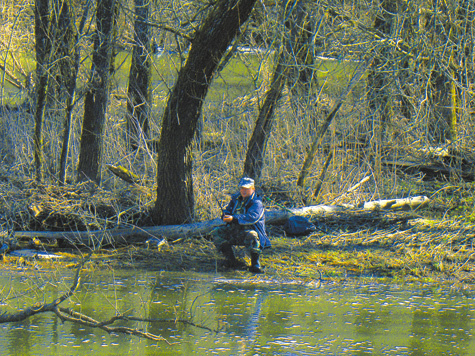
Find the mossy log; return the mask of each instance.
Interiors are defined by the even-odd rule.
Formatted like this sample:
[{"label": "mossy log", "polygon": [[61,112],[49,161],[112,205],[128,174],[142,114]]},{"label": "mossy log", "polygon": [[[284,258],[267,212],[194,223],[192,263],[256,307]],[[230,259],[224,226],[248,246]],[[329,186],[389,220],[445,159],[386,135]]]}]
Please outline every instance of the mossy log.
[{"label": "mossy log", "polygon": [[[122,228],[103,230],[70,232],[36,231],[17,231],[13,234],[15,238],[31,238],[65,240],[72,244],[86,245],[92,247],[98,247],[105,244],[111,244],[116,245],[120,244],[141,243],[154,236],[162,236],[171,241],[183,238],[197,236],[203,236],[209,234],[214,228],[223,224],[222,220],[218,219],[214,219],[190,224],[143,227]],[[315,219],[326,214],[346,212],[350,214],[353,209],[371,211],[389,209],[393,210],[414,209],[422,207],[428,204],[429,198],[422,196],[401,199],[381,200],[368,202],[357,205],[320,205],[298,208],[266,211],[266,224],[282,224],[290,217],[294,215],[305,216],[310,216]]]}]

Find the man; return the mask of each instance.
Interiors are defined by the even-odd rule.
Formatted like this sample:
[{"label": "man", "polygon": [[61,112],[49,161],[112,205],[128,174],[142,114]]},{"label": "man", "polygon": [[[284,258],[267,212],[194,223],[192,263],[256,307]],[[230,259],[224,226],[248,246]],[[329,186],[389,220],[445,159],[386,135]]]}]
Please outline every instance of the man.
[{"label": "man", "polygon": [[259,258],[262,250],[271,246],[270,241],[265,232],[265,219],[264,208],[261,200],[255,192],[254,180],[245,176],[240,181],[239,186],[240,192],[232,196],[231,200],[223,212],[222,219],[227,225],[218,227],[212,231],[213,240],[217,250],[221,252],[226,259],[225,266],[229,268],[239,268],[239,263],[234,256],[232,245],[245,246],[251,258],[251,265],[248,270],[253,273],[262,273]]}]

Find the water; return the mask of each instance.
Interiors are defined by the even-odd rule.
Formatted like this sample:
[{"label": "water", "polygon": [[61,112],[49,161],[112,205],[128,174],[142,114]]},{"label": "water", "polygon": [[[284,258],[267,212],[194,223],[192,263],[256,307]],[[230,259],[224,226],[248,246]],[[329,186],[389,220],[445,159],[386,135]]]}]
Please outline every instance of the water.
[{"label": "water", "polygon": [[[163,337],[167,341],[154,341],[116,333],[109,334],[101,330],[62,321],[52,313],[40,314],[20,323],[0,324],[0,355],[268,355],[475,355],[475,339],[472,331],[475,325],[474,292],[453,291],[445,287],[425,285],[391,285],[378,283],[356,284],[341,284],[325,281],[321,284],[300,285],[270,280],[260,283],[235,274],[225,275],[184,274],[140,272],[93,272],[84,273],[80,287],[73,297],[63,304],[102,322],[119,313],[130,316],[159,319],[192,318],[193,323],[207,327],[201,328],[180,323],[121,321],[112,325],[137,328]],[[44,300],[49,302],[69,289],[72,278],[72,272],[64,272],[27,274],[20,271],[14,275],[5,273],[1,275],[0,313]]]}]

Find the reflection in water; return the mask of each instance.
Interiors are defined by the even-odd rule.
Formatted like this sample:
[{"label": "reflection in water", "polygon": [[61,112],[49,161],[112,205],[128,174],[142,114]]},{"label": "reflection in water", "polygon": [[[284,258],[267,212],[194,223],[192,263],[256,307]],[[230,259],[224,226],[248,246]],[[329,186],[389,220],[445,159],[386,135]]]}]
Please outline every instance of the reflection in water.
[{"label": "reflection in water", "polygon": [[32,331],[30,328],[30,320],[26,320],[22,323],[13,323],[8,333],[9,334],[7,347],[1,349],[7,349],[10,355],[17,354],[15,353],[26,355],[30,354],[29,350],[31,349],[30,336]]},{"label": "reflection in water", "polygon": [[262,306],[266,296],[265,291],[257,291],[257,296],[254,308],[254,310],[250,316],[249,321],[246,322],[245,332],[244,337],[248,340],[249,344],[253,343],[255,339],[258,327],[258,324],[261,316]]},{"label": "reflection in water", "polygon": [[[380,284],[352,285],[324,284],[318,289],[303,285],[284,284],[269,280],[257,284],[255,280],[229,279],[216,275],[155,274],[133,271],[119,275],[97,274],[86,277],[68,306],[102,321],[120,313],[146,318],[172,319],[193,317],[193,321],[218,332],[175,323],[148,323],[128,322],[121,325],[137,328],[165,337],[168,343],[140,339],[124,335],[109,335],[99,330],[68,323],[62,323],[52,314],[38,315],[22,323],[0,325],[0,350],[10,355],[116,355],[129,354],[152,355],[257,355],[267,354],[280,355],[352,355],[367,354],[390,355],[471,355],[475,349],[475,339],[472,333],[475,322],[473,293],[452,291],[433,287],[416,287]],[[0,294],[5,305],[0,306],[0,313],[32,303]],[[60,288],[46,287],[38,297],[47,301],[61,293],[69,283],[65,282]],[[0,275],[0,283],[10,283],[19,293],[24,286],[16,276]]]},{"label": "reflection in water", "polygon": [[239,354],[244,354],[246,350],[254,350],[254,344],[258,336],[259,332],[258,328],[259,326],[263,304],[267,296],[266,291],[257,290],[254,295],[255,303],[253,307],[251,307],[251,312],[247,320],[245,319],[241,321],[244,326],[242,337],[242,341],[238,348]]},{"label": "reflection in water", "polygon": [[465,306],[458,308],[450,307],[436,308],[432,306],[421,306],[412,312],[412,320],[411,335],[416,336],[411,338],[409,349],[414,353],[421,352],[431,353],[434,349],[434,344],[436,344],[439,351],[443,354],[450,354],[450,351],[459,350],[455,353],[459,355],[464,354],[463,350],[469,350],[468,347],[472,338],[471,331],[471,326],[473,323],[470,310]]}]

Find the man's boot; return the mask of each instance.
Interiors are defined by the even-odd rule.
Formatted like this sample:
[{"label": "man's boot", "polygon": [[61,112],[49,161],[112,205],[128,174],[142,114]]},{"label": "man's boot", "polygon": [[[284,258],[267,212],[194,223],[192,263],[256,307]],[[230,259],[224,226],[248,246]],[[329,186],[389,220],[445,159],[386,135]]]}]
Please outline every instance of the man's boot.
[{"label": "man's boot", "polygon": [[249,271],[252,273],[258,274],[262,273],[262,271],[259,259],[260,258],[260,254],[255,252],[250,251],[251,262],[251,266],[249,267]]}]

